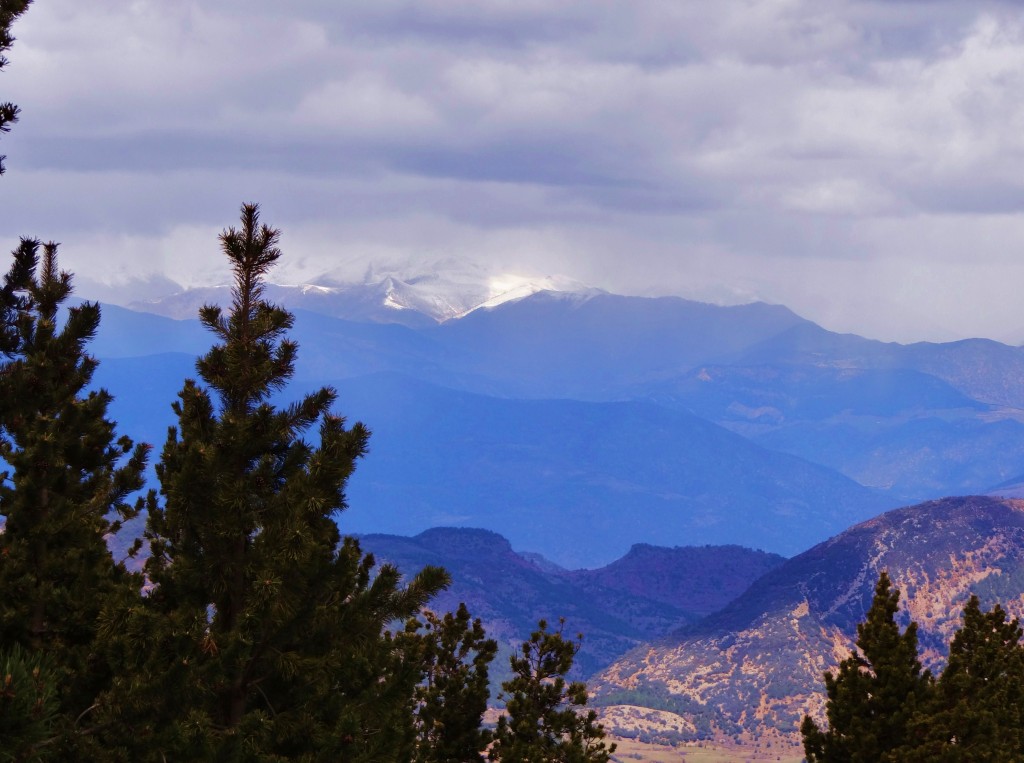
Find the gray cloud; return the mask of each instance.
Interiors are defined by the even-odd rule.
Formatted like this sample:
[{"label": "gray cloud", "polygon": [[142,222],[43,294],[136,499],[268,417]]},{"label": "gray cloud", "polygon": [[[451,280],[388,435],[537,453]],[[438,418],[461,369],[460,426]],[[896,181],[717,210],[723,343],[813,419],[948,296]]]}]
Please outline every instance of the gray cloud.
[{"label": "gray cloud", "polygon": [[193,284],[222,277],[214,238],[244,200],[262,201],[268,220],[285,229],[290,277],[314,276],[352,258],[457,255],[507,268],[526,267],[565,274],[612,289],[733,301],[754,298],[783,302],[831,327],[904,340],[982,334],[1017,341],[1024,337],[1024,318],[1007,293],[1024,273],[1018,262],[1024,192],[1024,18],[1016,3],[943,0],[723,0],[716,2],[636,0],[378,0],[372,3],[211,0],[205,3],[52,0],[35,5],[19,26],[2,94],[23,106],[24,120],[3,142],[10,172],[0,183],[0,234],[13,245],[19,233],[57,238],[82,276],[110,281],[160,274]]}]

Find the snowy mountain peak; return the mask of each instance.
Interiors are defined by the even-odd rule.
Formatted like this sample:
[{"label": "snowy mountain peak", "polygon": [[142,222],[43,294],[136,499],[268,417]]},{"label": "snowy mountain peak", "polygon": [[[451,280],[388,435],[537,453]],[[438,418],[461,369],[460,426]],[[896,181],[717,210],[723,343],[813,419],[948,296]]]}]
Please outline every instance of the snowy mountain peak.
[{"label": "snowy mountain peak", "polygon": [[382,305],[391,309],[411,310],[428,316],[439,322],[461,317],[479,308],[492,308],[507,302],[524,298],[541,291],[581,293],[591,291],[585,285],[564,277],[531,277],[508,273],[499,274],[478,279],[452,278],[441,272],[403,280],[389,275],[384,282]]},{"label": "snowy mountain peak", "polygon": [[[479,308],[491,308],[544,291],[587,294],[598,292],[575,280],[561,276],[531,276],[508,272],[493,273],[477,263],[454,258],[432,261],[407,261],[391,264],[372,263],[357,269],[349,263],[307,281],[288,284],[268,284],[267,296],[287,307],[305,309],[351,320],[406,323],[412,325],[457,319]],[[225,286],[188,290],[154,300],[132,303],[129,307],[179,318],[193,317],[198,306],[222,293]]]},{"label": "snowy mountain peak", "polygon": [[542,291],[553,292],[563,292],[577,294],[589,294],[598,291],[572,279],[560,276],[537,278],[528,278],[507,274],[490,278],[489,283],[491,296],[473,309],[494,307],[507,302],[523,298]]},{"label": "snowy mountain peak", "polygon": [[312,281],[335,290],[339,293],[372,292],[379,295],[380,305],[392,310],[408,310],[425,315],[439,322],[461,317],[481,307],[492,307],[542,291],[571,292],[590,292],[589,286],[562,276],[541,276],[504,272],[495,272],[480,264],[464,258],[448,257],[431,259],[411,258],[392,262],[371,262],[357,269],[356,262],[346,263]]}]

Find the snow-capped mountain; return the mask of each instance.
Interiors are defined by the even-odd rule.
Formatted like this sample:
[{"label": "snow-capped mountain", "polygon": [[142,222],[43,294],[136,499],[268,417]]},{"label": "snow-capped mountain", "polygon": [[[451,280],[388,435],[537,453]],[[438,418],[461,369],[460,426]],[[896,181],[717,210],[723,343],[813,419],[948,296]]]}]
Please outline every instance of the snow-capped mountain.
[{"label": "snow-capped mountain", "polygon": [[[491,271],[478,264],[460,259],[448,258],[430,262],[409,261],[395,265],[369,264],[358,279],[352,277],[352,267],[343,266],[304,283],[268,284],[267,294],[273,300],[293,309],[303,309],[351,320],[398,323],[416,326],[459,318],[477,309],[493,307],[543,291],[589,295],[602,293],[568,277]],[[155,299],[131,302],[128,307],[176,318],[194,318],[199,307],[207,303],[227,304],[229,290],[226,285],[189,289]]]}]

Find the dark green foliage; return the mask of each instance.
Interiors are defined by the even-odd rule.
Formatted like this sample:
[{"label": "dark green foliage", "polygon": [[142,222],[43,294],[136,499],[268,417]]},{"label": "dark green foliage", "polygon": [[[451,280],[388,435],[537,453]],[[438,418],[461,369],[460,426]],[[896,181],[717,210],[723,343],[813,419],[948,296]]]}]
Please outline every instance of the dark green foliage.
[{"label": "dark green foliage", "polygon": [[994,763],[1024,759],[1024,651],[1020,643],[1022,631],[1017,620],[1008,620],[1006,612],[997,604],[990,612],[982,612],[978,597],[973,595],[964,609],[962,626],[951,642],[949,662],[937,682],[930,701],[914,720],[912,743],[897,758],[908,763],[934,761],[945,763]]},{"label": "dark green foliage", "polygon": [[520,653],[510,657],[513,677],[502,685],[507,712],[499,720],[487,759],[504,763],[607,763],[616,746],[604,743],[604,730],[596,721],[594,710],[580,711],[587,703],[587,689],[583,682],[566,683],[565,676],[571,668],[580,642],[563,639],[561,630],[549,632],[543,619],[539,627],[523,645]]},{"label": "dark green foliage", "polygon": [[490,737],[481,727],[489,696],[489,666],[497,653],[497,642],[487,638],[480,619],[472,620],[465,604],[460,604],[455,613],[446,613],[442,618],[428,610],[422,613],[423,621],[414,618],[407,624],[405,636],[413,648],[416,662],[424,672],[424,678],[415,695],[416,748],[413,759],[416,763],[466,763],[483,760],[482,753]]},{"label": "dark green foliage", "polygon": [[[410,706],[422,672],[400,641],[386,633],[387,623],[409,619],[448,581],[443,570],[428,567],[403,587],[397,570],[388,564],[378,568],[353,539],[341,540],[333,515],[345,508],[344,487],[367,443],[368,432],[360,423],[346,429],[344,420],[330,411],[336,394],[327,387],[281,409],[268,402],[271,393],[283,388],[292,374],[297,345],[285,338],[293,316],[262,299],[264,276],[280,256],[277,231],[260,225],[255,204],[242,208],[242,227],[223,232],[220,242],[236,276],[230,313],[209,305],[200,310],[200,319],[218,341],[196,365],[203,383],[187,380],[174,407],[180,423],[171,429],[157,469],[164,506],[151,511],[147,528],[152,554],[145,568],[152,590],[139,607],[127,605],[107,626],[112,639],[125,633],[122,657],[130,666],[114,692],[123,726],[114,738],[128,742],[126,753],[138,760],[291,760],[398,761],[409,757],[413,742]],[[301,438],[314,425],[320,427],[314,445]]]},{"label": "dark green foliage", "polygon": [[807,761],[834,763],[877,761],[896,763],[997,763],[1024,759],[1024,648],[1021,644],[1022,629],[1016,619],[1010,620],[998,604],[990,612],[982,612],[978,597],[973,595],[964,609],[962,626],[951,641],[947,666],[937,681],[921,671],[916,652],[916,626],[912,623],[902,635],[893,621],[899,592],[890,590],[887,576],[883,573],[877,586],[875,600],[864,624],[858,627],[858,645],[864,652],[863,658],[856,652],[840,665],[837,675],[825,674],[829,728],[823,733],[810,718],[805,718],[802,730]]},{"label": "dark green foliage", "polygon": [[58,269],[56,245],[23,240],[6,282],[15,298],[11,337],[16,348],[0,366],[0,459],[7,465],[0,482],[0,513],[7,521],[0,539],[0,649],[19,645],[32,654],[45,654],[54,672],[65,732],[74,737],[98,694],[110,679],[97,642],[97,619],[109,597],[137,590],[142,582],[111,559],[103,536],[118,530],[122,521],[138,514],[142,503],[128,504],[129,495],[141,488],[147,448],[115,435],[115,425],[105,417],[111,397],[104,389],[86,392],[97,363],[84,349],[99,327],[100,309],[94,302],[61,310],[72,291],[70,275]]},{"label": "dark green foliage", "polygon": [[932,725],[946,728],[946,741],[955,740],[959,755],[952,759],[966,761],[997,761],[1020,759],[1024,754],[1024,651],[1019,643],[1023,632],[1017,619],[1008,620],[1005,612],[998,604],[989,612],[981,612],[978,597],[973,596],[964,610],[964,624],[951,643],[949,661],[938,682],[939,714]]},{"label": "dark green foliage", "polygon": [[808,761],[848,761],[852,763],[877,763],[908,743],[908,728],[911,718],[924,701],[932,685],[931,675],[923,670],[918,657],[917,626],[912,622],[902,634],[894,618],[898,609],[899,591],[892,588],[887,574],[883,571],[875,588],[874,599],[865,621],[858,626],[857,650],[839,665],[837,672],[825,674],[828,727],[823,733],[810,718],[805,718],[801,729]]},{"label": "dark green foliage", "polygon": [[[32,0],[0,0],[0,70],[6,67],[8,61],[4,54],[13,46],[14,38],[11,33],[11,26],[27,9]],[[19,110],[15,104],[3,101],[0,105],[0,132],[5,133],[9,131],[18,118]],[[0,155],[0,174],[4,174],[4,166],[3,161],[6,157]]]},{"label": "dark green foliage", "polygon": [[17,643],[0,655],[0,761],[40,761],[55,758],[54,730],[58,710],[54,675],[41,654],[27,654]]}]

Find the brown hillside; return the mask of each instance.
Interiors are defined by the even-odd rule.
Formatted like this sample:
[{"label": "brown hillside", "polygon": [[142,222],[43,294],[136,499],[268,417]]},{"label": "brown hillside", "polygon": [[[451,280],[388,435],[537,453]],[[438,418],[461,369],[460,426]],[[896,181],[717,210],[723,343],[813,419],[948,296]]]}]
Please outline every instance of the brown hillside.
[{"label": "brown hillside", "polygon": [[959,623],[960,610],[972,592],[977,593],[987,607],[998,600],[1014,615],[1024,614],[1024,501],[971,497],[943,499],[893,511],[858,525],[775,568],[722,611],[666,639],[639,647],[598,675],[590,684],[616,734],[635,735],[642,724],[634,724],[625,706],[654,708],[663,712],[661,726],[644,721],[641,737],[662,741],[709,739],[795,745],[798,741],[798,725],[805,712],[820,715],[824,704],[821,675],[849,653],[858,624],[869,606],[878,572],[887,570],[903,593],[903,618],[917,620],[926,663],[941,669],[944,646]]}]

